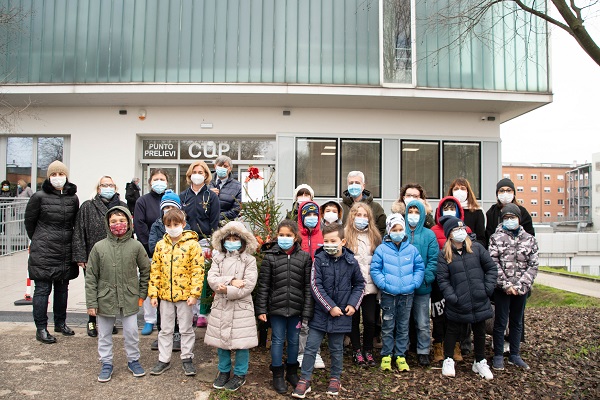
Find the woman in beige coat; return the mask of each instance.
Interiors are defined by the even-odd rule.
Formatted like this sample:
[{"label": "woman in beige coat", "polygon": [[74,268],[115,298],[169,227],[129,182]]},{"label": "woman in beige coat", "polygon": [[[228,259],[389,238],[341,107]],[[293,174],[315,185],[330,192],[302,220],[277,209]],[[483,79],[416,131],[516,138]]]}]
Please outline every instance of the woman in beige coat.
[{"label": "woman in beige coat", "polygon": [[[212,245],[214,250],[211,268],[208,273],[208,283],[215,293],[204,342],[208,345],[217,347],[219,359],[218,369],[219,373],[213,384],[214,388],[235,391],[245,383],[249,360],[249,349],[258,345],[256,322],[254,315],[254,307],[251,294],[256,284],[258,274],[256,260],[253,255],[259,245],[254,237],[241,222],[231,221],[212,235]],[[236,352],[235,357],[234,374],[231,378],[231,350]]]}]

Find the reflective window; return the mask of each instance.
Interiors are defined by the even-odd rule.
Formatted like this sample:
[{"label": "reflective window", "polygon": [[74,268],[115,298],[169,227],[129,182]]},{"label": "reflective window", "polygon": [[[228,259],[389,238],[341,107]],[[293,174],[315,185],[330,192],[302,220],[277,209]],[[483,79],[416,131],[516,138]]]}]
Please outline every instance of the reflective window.
[{"label": "reflective window", "polygon": [[481,198],[480,188],[481,162],[481,152],[479,143],[457,142],[443,142],[443,179],[444,187],[448,187],[453,180],[460,177],[466,178],[469,182],[477,198]]},{"label": "reflective window", "polygon": [[412,57],[411,4],[410,0],[384,0],[383,5],[383,61],[384,83],[393,83],[412,84]]},{"label": "reflective window", "polygon": [[245,140],[240,142],[241,152],[240,159],[249,161],[251,163],[252,161],[275,160],[276,156],[276,142],[272,140]]},{"label": "reflective window", "polygon": [[31,184],[33,153],[33,137],[7,137],[6,172],[6,178],[11,184],[11,190],[15,195],[17,194],[16,187],[18,181],[22,179],[29,185]]},{"label": "reflective window", "polygon": [[429,198],[440,198],[440,181],[439,177],[440,159],[439,142],[428,142],[402,141],[401,148],[401,174],[402,186],[409,183],[418,183],[423,186]]},{"label": "reflective window", "polygon": [[351,140],[341,139],[341,156],[340,193],[347,189],[347,176],[350,171],[360,171],[364,173],[365,177],[365,189],[371,192],[374,198],[381,198],[381,140]]},{"label": "reflective window", "polygon": [[63,161],[64,142],[64,138],[60,137],[38,137],[37,140],[38,149],[37,154],[37,190],[41,189],[41,185],[46,178],[48,165],[56,160]]},{"label": "reflective window", "polygon": [[296,143],[296,186],[300,184],[307,184],[313,188],[315,196],[324,197],[336,197],[337,156],[338,152],[337,145],[337,139],[325,139],[297,138]]},{"label": "reflective window", "polygon": [[[216,159],[219,155],[224,155],[229,157],[233,160],[239,160],[239,142],[228,140],[180,140],[180,159],[185,160],[205,160],[207,161]],[[212,168],[211,162],[208,162],[209,166]]]}]

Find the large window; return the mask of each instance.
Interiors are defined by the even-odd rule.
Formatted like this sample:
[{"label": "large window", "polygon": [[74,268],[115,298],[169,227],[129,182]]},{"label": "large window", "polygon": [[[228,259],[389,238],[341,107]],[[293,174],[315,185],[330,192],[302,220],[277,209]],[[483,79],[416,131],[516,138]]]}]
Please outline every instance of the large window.
[{"label": "large window", "polygon": [[447,189],[453,180],[460,177],[466,178],[469,182],[477,198],[481,198],[480,188],[481,164],[481,152],[479,143],[457,142],[443,142],[443,177],[444,189]]},{"label": "large window", "polygon": [[384,83],[391,83],[412,84],[412,48],[411,15],[411,4],[410,0],[384,0],[383,5],[383,61]]},{"label": "large window", "polygon": [[376,198],[381,197],[381,140],[359,140],[341,139],[341,156],[340,193],[347,189],[347,176],[350,171],[360,171],[364,173],[365,177],[365,188]]},{"label": "large window", "polygon": [[428,142],[402,141],[402,147],[401,151],[402,157],[401,173],[402,177],[402,186],[409,183],[420,183],[424,188],[428,197],[433,198],[440,198],[439,171],[439,142]]},{"label": "large window", "polygon": [[[63,161],[64,145],[64,137],[9,137],[7,140],[6,157],[7,155],[6,178],[11,184],[11,189],[16,188],[17,181],[22,179],[35,190],[39,190],[43,182],[46,178],[48,165],[55,160]],[[34,160],[34,153],[38,154]]]},{"label": "large window", "polygon": [[315,192],[315,196],[324,197],[337,197],[336,188],[337,178],[337,139],[298,138],[296,142],[296,186],[300,184],[307,184],[311,186]]}]

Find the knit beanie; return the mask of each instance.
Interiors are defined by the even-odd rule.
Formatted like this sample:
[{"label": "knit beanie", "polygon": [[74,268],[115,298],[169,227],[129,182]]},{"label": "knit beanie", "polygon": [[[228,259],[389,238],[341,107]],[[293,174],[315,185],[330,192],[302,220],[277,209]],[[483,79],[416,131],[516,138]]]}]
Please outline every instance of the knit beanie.
[{"label": "knit beanie", "polygon": [[453,216],[442,216],[444,217],[440,218],[440,222],[443,226],[444,234],[446,238],[449,238],[450,234],[451,234],[452,230],[458,227],[465,227],[464,222],[460,219]]},{"label": "knit beanie", "polygon": [[294,201],[297,201],[298,193],[301,189],[305,189],[309,191],[310,192],[311,200],[314,199],[314,191],[309,185],[305,184],[300,184],[294,191]]},{"label": "knit beanie", "polygon": [[516,204],[512,203],[507,203],[509,204],[504,205],[501,210],[501,220],[502,218],[503,220],[506,215],[512,215],[516,216],[519,220],[520,223],[521,219],[521,212],[519,208]]},{"label": "knit beanie", "polygon": [[315,213],[318,217],[319,215],[319,209],[316,203],[312,202],[304,202],[301,208],[301,215],[302,223],[304,226],[304,221],[306,217],[309,213]]},{"label": "knit beanie", "polygon": [[386,233],[389,234],[391,230],[395,225],[400,224],[405,230],[405,222],[404,218],[401,214],[397,213],[393,213],[388,216],[386,220]]},{"label": "knit beanie", "polygon": [[180,197],[176,193],[169,189],[170,190],[166,190],[161,200],[160,204],[160,208],[162,211],[165,207],[170,206],[174,206],[181,210],[181,204]]},{"label": "knit beanie", "polygon": [[513,192],[517,191],[515,189],[514,183],[511,180],[507,178],[503,178],[497,183],[496,194],[497,194],[500,188],[503,187],[510,187],[513,191]]},{"label": "knit beanie", "polygon": [[50,178],[52,174],[57,173],[62,173],[66,176],[68,177],[68,173],[69,173],[67,166],[59,160],[55,160],[57,161],[54,161],[48,166],[47,171],[47,178]]}]

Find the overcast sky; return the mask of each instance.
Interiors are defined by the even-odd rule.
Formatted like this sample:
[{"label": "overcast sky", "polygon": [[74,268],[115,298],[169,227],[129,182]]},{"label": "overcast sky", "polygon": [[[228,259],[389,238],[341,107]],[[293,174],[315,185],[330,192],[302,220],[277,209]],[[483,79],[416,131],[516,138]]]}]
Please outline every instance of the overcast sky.
[{"label": "overcast sky", "polygon": [[[592,153],[600,152],[600,66],[593,62],[570,35],[558,28],[553,28],[551,36],[552,86],[555,99],[552,103],[501,125],[502,155],[502,162],[549,163],[572,163],[575,159],[578,163],[591,162]],[[600,20],[596,19],[591,26],[596,43],[600,43]]]}]

